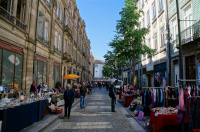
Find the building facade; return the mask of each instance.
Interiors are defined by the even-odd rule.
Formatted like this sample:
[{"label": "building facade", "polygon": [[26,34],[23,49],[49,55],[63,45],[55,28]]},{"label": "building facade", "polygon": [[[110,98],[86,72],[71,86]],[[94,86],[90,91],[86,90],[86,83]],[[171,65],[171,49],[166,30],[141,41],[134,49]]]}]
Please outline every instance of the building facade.
[{"label": "building facade", "polygon": [[165,0],[139,0],[136,4],[138,8],[138,10],[141,10],[145,13],[140,17],[139,21],[141,22],[141,27],[139,28],[145,28],[149,29],[149,33],[145,36],[146,39],[144,43],[146,45],[152,49],[156,49],[156,50],[155,54],[151,57],[146,56],[142,55],[141,60],[136,66],[136,71],[135,75],[140,77],[136,77],[138,78],[141,87],[151,87],[153,86],[158,87],[167,86],[167,57],[167,41],[165,37],[165,34],[167,34],[167,30],[166,27],[167,23],[166,10],[167,7],[164,5],[166,5]]},{"label": "building facade", "polygon": [[105,78],[102,73],[103,68],[104,64],[104,62],[103,61],[96,58],[94,58],[94,65],[93,63],[94,67],[94,75],[93,73],[94,77],[94,80],[101,79],[105,79]]},{"label": "building facade", "polygon": [[57,81],[61,81],[63,86],[67,83],[68,80],[62,80],[62,77],[68,74],[76,74],[80,76],[79,81],[86,81],[89,79],[90,51],[90,41],[87,36],[85,29],[85,22],[81,18],[75,0],[35,0],[31,1],[23,0],[7,0],[3,1],[0,1],[0,73],[0,85],[10,88],[15,88],[29,92],[32,81],[35,80],[37,84],[47,81],[48,89],[52,89]]},{"label": "building facade", "polygon": [[[140,0],[136,3],[135,3],[139,10],[141,10],[145,13],[140,17],[141,27],[139,28],[148,28],[150,32],[145,36],[146,39],[144,43],[151,48],[157,50],[155,54],[151,57],[146,56],[142,56],[140,60],[136,63],[136,73],[135,71],[137,85],[135,84],[138,88],[145,87],[164,87],[169,85],[177,87],[179,86],[179,40],[180,38],[182,48],[183,60],[183,79],[200,79],[200,30],[200,16],[199,14],[200,10],[199,6],[200,2],[199,0],[179,0],[179,8],[180,26],[180,30],[181,38],[178,37],[178,25],[176,4],[176,0]],[[131,83],[133,73],[129,70],[132,68],[123,68],[123,80],[127,83]]]},{"label": "building facade", "polygon": [[[180,29],[182,50],[183,58],[183,78],[179,78],[182,79],[199,79],[200,77],[200,70],[199,72],[200,64],[200,47],[199,49],[200,43],[200,16],[199,14],[200,10],[199,5],[200,7],[200,1],[198,0],[179,0],[179,16],[181,21],[180,22]],[[171,64],[171,73],[172,83],[171,85],[178,87],[179,85],[179,81],[178,83],[179,77],[179,47],[178,26],[177,13],[176,4],[176,0],[169,0],[168,3],[168,13],[170,32],[169,31],[170,36],[171,56],[172,59]]]}]

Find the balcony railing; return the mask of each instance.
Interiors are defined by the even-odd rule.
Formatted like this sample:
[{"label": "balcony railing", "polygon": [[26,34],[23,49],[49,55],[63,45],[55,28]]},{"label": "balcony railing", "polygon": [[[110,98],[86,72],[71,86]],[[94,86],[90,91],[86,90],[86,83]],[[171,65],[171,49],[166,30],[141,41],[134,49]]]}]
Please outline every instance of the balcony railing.
[{"label": "balcony railing", "polygon": [[66,25],[65,27],[65,31],[68,35],[68,36],[72,37],[72,32],[69,27],[69,25]]},{"label": "balcony railing", "polygon": [[14,19],[15,17],[6,10],[0,6],[0,15],[2,16],[12,23],[14,23]]},{"label": "balcony railing", "polygon": [[48,47],[49,43],[48,40],[44,40],[44,42]]},{"label": "balcony railing", "polygon": [[181,33],[181,44],[185,44],[195,40],[196,39],[200,38],[200,21],[198,21],[198,22],[189,27],[183,31]]},{"label": "balcony railing", "polygon": [[42,42],[43,42],[44,38],[42,36],[38,36],[38,40]]},{"label": "balcony railing", "polygon": [[70,55],[66,52],[63,54],[63,60],[66,60],[68,62],[72,62],[72,59]]},{"label": "balcony railing", "polygon": [[26,30],[26,24],[23,23],[23,22],[16,18],[16,25],[21,28],[21,29]]}]

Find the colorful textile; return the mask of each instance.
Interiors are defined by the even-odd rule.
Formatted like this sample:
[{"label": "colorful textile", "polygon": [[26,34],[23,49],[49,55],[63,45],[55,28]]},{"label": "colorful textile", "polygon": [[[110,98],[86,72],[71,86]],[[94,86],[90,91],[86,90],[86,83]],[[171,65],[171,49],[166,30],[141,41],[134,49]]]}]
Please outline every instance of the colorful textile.
[{"label": "colorful textile", "polygon": [[179,123],[182,123],[184,119],[186,110],[184,100],[184,92],[182,88],[180,89],[179,100],[178,113],[178,119]]}]

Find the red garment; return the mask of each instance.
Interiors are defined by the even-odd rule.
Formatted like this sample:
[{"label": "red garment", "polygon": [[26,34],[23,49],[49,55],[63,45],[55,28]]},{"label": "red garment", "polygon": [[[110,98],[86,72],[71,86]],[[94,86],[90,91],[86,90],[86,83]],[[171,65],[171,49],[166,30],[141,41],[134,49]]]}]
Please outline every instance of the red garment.
[{"label": "red garment", "polygon": [[186,111],[184,101],[184,93],[183,89],[180,89],[179,102],[178,110],[179,109],[183,111]]},{"label": "red garment", "polygon": [[[177,118],[177,114],[172,114],[162,115],[154,116],[155,112],[151,111],[150,120],[149,126],[152,131],[153,129],[153,124],[155,125],[154,130],[156,132],[158,132],[162,127],[167,126],[176,125],[180,125],[180,123],[179,123]],[[184,123],[188,123],[189,121],[189,117],[185,117],[184,119]]]}]

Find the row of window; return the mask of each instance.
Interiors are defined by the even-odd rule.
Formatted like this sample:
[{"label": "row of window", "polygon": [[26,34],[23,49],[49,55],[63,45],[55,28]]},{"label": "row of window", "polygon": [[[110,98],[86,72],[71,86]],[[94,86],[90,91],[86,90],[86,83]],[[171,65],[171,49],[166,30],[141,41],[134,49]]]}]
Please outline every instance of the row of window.
[{"label": "row of window", "polygon": [[[152,11],[153,21],[156,17],[156,2],[157,1],[153,2],[152,7]],[[147,21],[147,26],[151,25],[150,24],[150,11],[148,10],[146,15]],[[163,0],[159,0],[159,11],[160,13],[163,9]],[[143,3],[142,7],[144,4],[144,0],[140,0],[139,3],[139,9],[141,9],[140,3]],[[145,24],[144,18],[143,21],[143,28]]]}]

